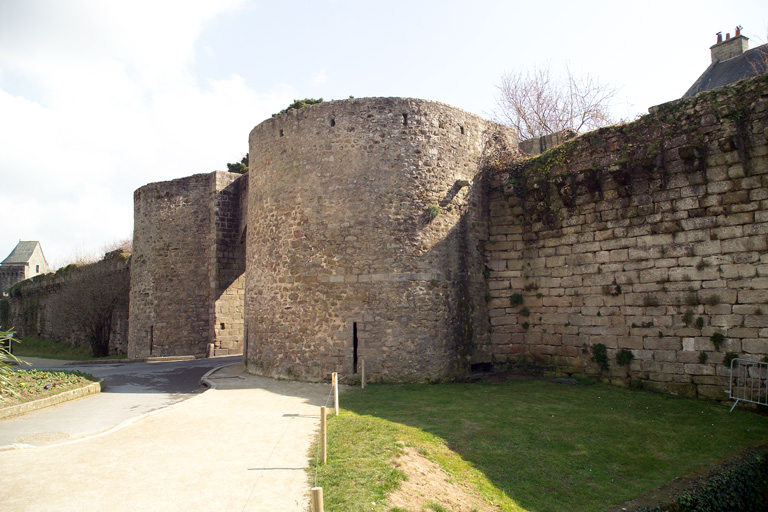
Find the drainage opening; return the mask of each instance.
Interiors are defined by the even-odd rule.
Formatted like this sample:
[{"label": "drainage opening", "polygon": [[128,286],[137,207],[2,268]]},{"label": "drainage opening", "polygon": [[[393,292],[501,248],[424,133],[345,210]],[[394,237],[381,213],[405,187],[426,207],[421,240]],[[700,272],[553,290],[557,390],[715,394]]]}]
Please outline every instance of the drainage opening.
[{"label": "drainage opening", "polygon": [[471,371],[473,374],[482,373],[487,373],[493,370],[493,362],[484,362],[482,363],[476,363],[471,365]]}]

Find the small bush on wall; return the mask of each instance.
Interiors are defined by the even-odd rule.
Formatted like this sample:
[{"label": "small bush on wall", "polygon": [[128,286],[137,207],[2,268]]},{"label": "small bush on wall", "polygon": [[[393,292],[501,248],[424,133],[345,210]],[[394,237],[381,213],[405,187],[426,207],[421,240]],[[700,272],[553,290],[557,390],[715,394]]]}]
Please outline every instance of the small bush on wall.
[{"label": "small bush on wall", "polygon": [[622,349],[617,352],[616,356],[616,360],[618,364],[624,366],[628,366],[634,358],[634,355],[632,351],[627,349]]},{"label": "small bush on wall", "polygon": [[608,370],[608,364],[607,349],[605,345],[601,343],[597,343],[591,347],[591,351],[592,355],[591,360],[596,363],[600,366],[602,370]]}]

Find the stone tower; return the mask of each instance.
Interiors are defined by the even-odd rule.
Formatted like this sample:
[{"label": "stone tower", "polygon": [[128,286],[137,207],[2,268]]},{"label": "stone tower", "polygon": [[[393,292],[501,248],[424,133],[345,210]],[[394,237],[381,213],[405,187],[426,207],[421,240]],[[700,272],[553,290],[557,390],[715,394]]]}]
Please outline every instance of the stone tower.
[{"label": "stone tower", "polygon": [[322,103],[274,117],[253,128],[249,138],[250,161],[247,226],[245,361],[249,372],[308,380],[323,379],[332,371],[356,374],[364,358],[367,375],[379,380],[419,381],[442,379],[467,374],[471,364],[490,361],[482,247],[488,233],[485,185],[478,166],[489,138],[500,133],[516,148],[515,133],[459,109],[435,102],[398,98],[368,98]]},{"label": "stone tower", "polygon": [[247,183],[241,175],[220,171],[169,181],[145,185],[134,192],[134,232],[131,270],[130,317],[128,355],[134,357],[188,355],[203,356],[212,354],[221,355],[241,353],[243,336],[244,228],[240,222]]}]

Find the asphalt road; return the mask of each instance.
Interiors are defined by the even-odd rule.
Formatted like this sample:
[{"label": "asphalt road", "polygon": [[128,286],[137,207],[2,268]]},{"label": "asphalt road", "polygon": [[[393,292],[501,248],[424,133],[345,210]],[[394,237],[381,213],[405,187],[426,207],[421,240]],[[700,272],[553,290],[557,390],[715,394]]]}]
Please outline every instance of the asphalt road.
[{"label": "asphalt road", "polygon": [[0,448],[9,447],[40,446],[70,441],[107,431],[150,412],[167,407],[196,395],[206,389],[200,383],[201,377],[211,369],[241,361],[241,355],[232,357],[172,362],[96,364],[78,363],[65,364],[60,361],[26,358],[37,368],[54,368],[82,370],[104,379],[102,393],[10,418],[0,419]]}]

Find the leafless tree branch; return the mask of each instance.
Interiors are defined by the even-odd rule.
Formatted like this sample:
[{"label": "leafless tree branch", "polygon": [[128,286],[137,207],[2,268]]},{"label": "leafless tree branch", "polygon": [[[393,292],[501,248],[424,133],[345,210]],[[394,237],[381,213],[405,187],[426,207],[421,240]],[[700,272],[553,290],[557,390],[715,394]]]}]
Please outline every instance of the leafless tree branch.
[{"label": "leafless tree branch", "polygon": [[601,82],[589,74],[577,76],[567,66],[564,78],[554,77],[550,67],[542,67],[523,73],[510,73],[503,76],[498,87],[497,106],[494,116],[497,121],[515,128],[523,140],[566,130],[570,130],[579,133],[614,123],[610,110],[611,102],[617,93],[616,89]]},{"label": "leafless tree branch", "polygon": [[759,75],[768,72],[768,44],[760,47],[755,48],[755,50],[759,55],[757,59],[750,61],[750,65],[755,75]]}]

